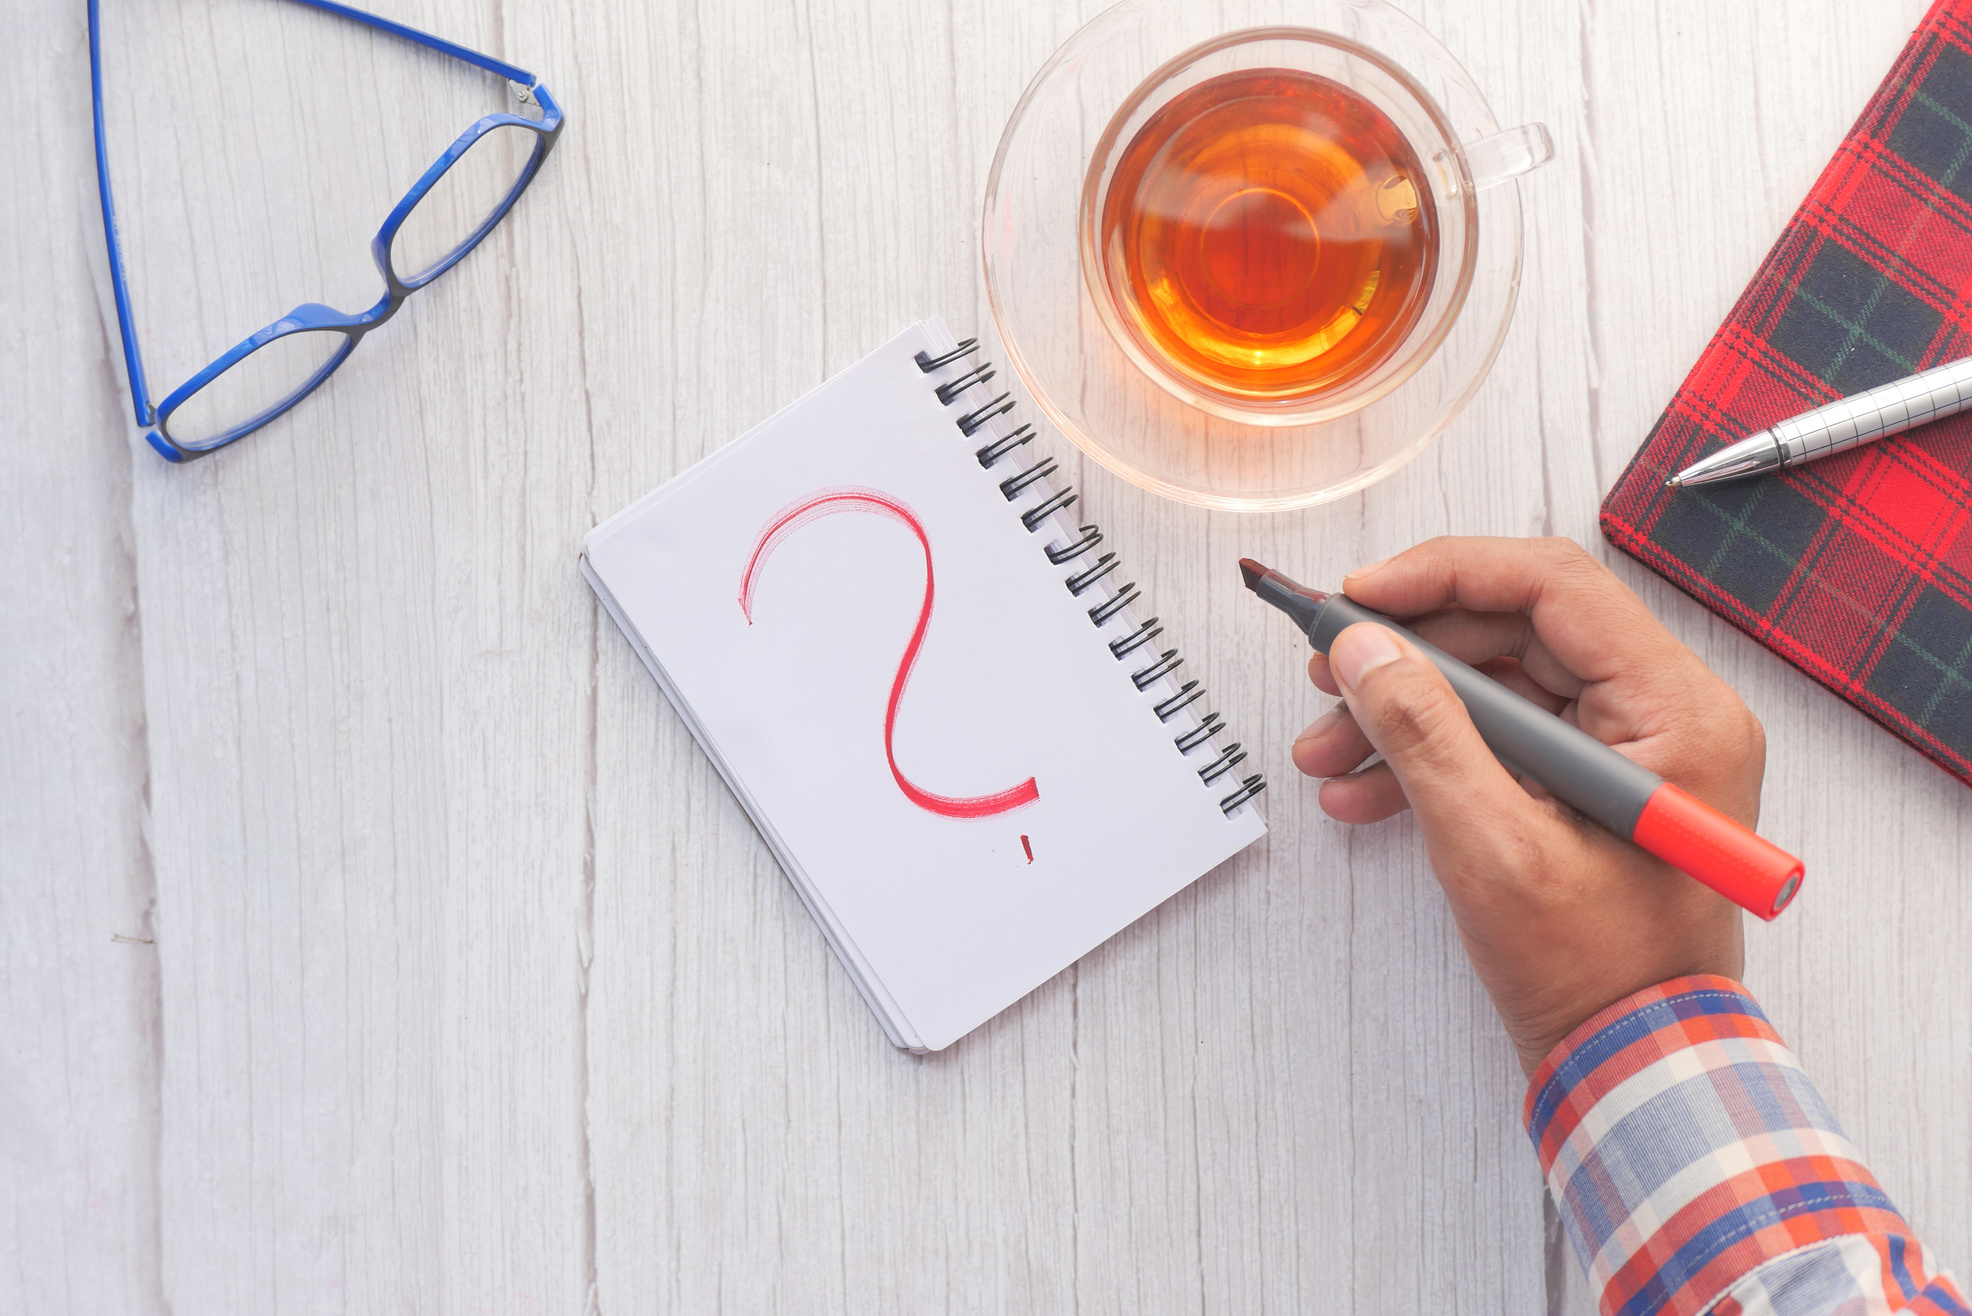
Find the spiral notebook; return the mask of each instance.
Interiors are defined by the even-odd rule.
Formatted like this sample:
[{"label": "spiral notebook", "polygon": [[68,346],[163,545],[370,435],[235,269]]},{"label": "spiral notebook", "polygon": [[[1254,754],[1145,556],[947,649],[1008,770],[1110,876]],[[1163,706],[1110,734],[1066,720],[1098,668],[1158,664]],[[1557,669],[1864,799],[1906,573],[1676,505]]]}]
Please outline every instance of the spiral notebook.
[{"label": "spiral notebook", "polygon": [[919,324],[590,532],[581,557],[585,577],[754,822],[893,1044],[919,1052],[945,1048],[1264,834],[1255,800],[1265,781],[1237,772],[1246,755],[1234,744],[1100,529],[1069,516],[1078,498],[1033,451],[1033,427],[1014,423],[1012,399],[989,388],[994,372],[935,319]]}]

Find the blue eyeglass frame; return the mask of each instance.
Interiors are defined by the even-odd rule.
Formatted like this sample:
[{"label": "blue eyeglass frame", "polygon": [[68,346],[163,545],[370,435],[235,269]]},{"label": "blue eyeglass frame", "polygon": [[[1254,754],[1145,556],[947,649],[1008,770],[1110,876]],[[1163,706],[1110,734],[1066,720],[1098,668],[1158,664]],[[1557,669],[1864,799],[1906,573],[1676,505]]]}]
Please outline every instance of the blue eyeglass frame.
[{"label": "blue eyeglass frame", "polygon": [[[539,106],[540,120],[499,112],[482,117],[458,137],[391,210],[371,243],[371,252],[387,286],[383,298],[368,310],[354,315],[317,303],[305,303],[235,345],[153,406],[136,338],[108,168],[100,48],[99,0],[87,0],[97,172],[113,292],[136,420],[150,445],[168,461],[179,463],[217,451],[279,418],[316,389],[343,364],[362,337],[392,317],[408,297],[451,269],[496,227],[535,178],[566,122],[561,109],[532,73],[457,44],[332,0],[294,0],[309,7],[348,18],[507,78],[520,102]],[[392,266],[391,247],[398,230],[415,206],[462,156],[488,132],[511,125],[537,133],[533,152],[508,194],[477,229],[441,260],[405,280]],[[193,447],[170,438],[168,420],[174,410],[228,369],[270,342],[295,333],[340,332],[345,340],[322,367],[289,396],[253,418]]]}]

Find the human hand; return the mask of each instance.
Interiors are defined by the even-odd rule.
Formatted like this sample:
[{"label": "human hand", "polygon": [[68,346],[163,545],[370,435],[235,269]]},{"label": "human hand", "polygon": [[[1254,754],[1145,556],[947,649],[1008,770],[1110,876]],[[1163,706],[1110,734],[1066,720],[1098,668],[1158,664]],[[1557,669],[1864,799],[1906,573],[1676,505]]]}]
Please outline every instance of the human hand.
[{"label": "human hand", "polygon": [[[1297,768],[1324,780],[1319,798],[1324,811],[1343,822],[1370,824],[1412,807],[1467,952],[1529,1074],[1574,1027],[1627,995],[1671,978],[1701,972],[1739,978],[1743,959],[1738,907],[1651,855],[1589,821],[1530,781],[1518,781],[1488,751],[1451,687],[1415,647],[1385,627],[1363,624],[1345,629],[1309,666],[1315,685],[1348,701],[1306,729],[1292,750]],[[1761,725],[1739,698],[1645,609],[1638,597],[1576,544],[1564,539],[1439,538],[1348,576],[1343,592],[1510,687],[1749,827],[1756,823],[1765,749]],[[1383,762],[1360,767],[1375,752]]]}]

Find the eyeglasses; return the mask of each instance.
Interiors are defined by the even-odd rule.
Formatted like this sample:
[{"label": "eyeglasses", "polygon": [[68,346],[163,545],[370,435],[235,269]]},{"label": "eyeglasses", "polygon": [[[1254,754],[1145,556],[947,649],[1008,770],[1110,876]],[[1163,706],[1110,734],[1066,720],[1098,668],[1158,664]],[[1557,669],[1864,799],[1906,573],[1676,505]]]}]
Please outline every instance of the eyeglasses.
[{"label": "eyeglasses", "polygon": [[408,297],[452,268],[497,226],[537,174],[565,124],[561,110],[533,74],[459,45],[331,0],[296,0],[313,8],[354,20],[503,76],[524,113],[490,113],[467,128],[411,187],[384,220],[370,247],[386,287],[382,300],[358,315],[311,303],[302,305],[235,345],[153,406],[136,338],[109,177],[104,118],[98,0],[88,0],[88,16],[97,170],[113,292],[136,419],[150,445],[169,461],[181,462],[210,453],[272,422],[317,388],[344,362],[364,336],[392,317]]}]

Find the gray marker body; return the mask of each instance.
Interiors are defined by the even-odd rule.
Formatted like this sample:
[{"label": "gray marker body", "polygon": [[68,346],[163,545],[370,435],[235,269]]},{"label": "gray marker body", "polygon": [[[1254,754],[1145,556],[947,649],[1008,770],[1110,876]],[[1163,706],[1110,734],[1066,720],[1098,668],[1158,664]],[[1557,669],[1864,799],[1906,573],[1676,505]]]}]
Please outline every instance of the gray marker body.
[{"label": "gray marker body", "polygon": [[1638,818],[1663,779],[1579,729],[1420,638],[1389,619],[1336,593],[1321,603],[1306,628],[1314,649],[1326,654],[1337,635],[1349,626],[1367,621],[1401,633],[1434,663],[1460,698],[1486,744],[1502,762],[1539,782],[1550,792],[1625,839],[1632,838]]}]

